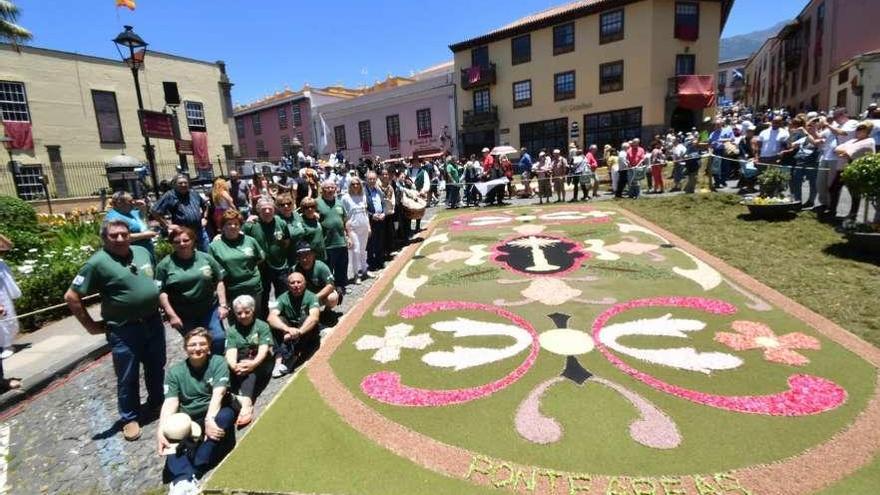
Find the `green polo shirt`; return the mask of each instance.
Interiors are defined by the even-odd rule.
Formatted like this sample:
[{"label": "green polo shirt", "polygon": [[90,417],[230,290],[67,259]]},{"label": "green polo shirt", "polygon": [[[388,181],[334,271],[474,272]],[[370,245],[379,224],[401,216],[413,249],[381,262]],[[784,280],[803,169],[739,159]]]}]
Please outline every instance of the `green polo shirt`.
[{"label": "green polo shirt", "polygon": [[258,219],[254,222],[245,223],[242,230],[245,234],[254,238],[260,246],[265,255],[265,261],[267,266],[274,270],[284,270],[288,268],[288,250],[290,246],[290,234],[286,222],[275,216],[270,223],[264,223]]},{"label": "green polo shirt", "polygon": [[283,222],[286,226],[288,230],[290,238],[290,243],[287,252],[288,267],[293,267],[296,262],[296,248],[299,243],[305,240],[305,231],[301,216],[295,212],[293,212],[290,218],[285,218],[279,214],[276,218]]},{"label": "green polo shirt", "polygon": [[328,266],[320,260],[316,259],[311,270],[307,271],[299,264],[294,266],[294,271],[303,274],[306,281],[306,286],[307,290],[315,294],[319,293],[328,284],[334,285],[335,281],[334,277]]},{"label": "green polo shirt", "polygon": [[153,315],[158,311],[158,300],[159,290],[153,277],[154,271],[150,254],[145,248],[138,246],[130,246],[130,256],[123,258],[116,257],[103,248],[90,257],[71,283],[70,289],[82,296],[96,292],[101,293],[101,316],[106,322],[119,325]]},{"label": "green polo shirt", "polygon": [[256,356],[259,345],[266,345],[273,346],[274,342],[269,325],[265,321],[255,318],[253,323],[249,327],[244,327],[237,321],[228,327],[226,337],[225,345],[227,349],[247,350],[249,358]]},{"label": "green polo shirt", "polygon": [[292,294],[288,291],[281,295],[275,302],[275,307],[279,312],[280,316],[286,321],[288,325],[299,328],[307,318],[311,309],[319,309],[320,305],[316,296],[313,292],[307,289],[300,298],[294,298]]},{"label": "green polo shirt", "polygon": [[446,164],[446,171],[448,178],[449,183],[457,185],[460,181],[460,176],[458,168],[455,164],[451,162]]},{"label": "green polo shirt", "polygon": [[317,206],[320,217],[324,235],[324,245],[326,249],[339,248],[347,248],[347,243],[345,237],[345,229],[346,215],[340,200],[331,200],[329,203],[322,197],[317,200]]},{"label": "green polo shirt", "polygon": [[205,315],[211,310],[216,300],[216,288],[219,281],[223,280],[225,274],[222,267],[211,255],[196,250],[193,257],[188,260],[180,259],[173,253],[158,263],[156,270],[156,281],[162,291],[168,295],[169,301],[174,310],[181,318],[188,319]]},{"label": "green polo shirt", "polygon": [[303,230],[304,228],[303,240],[309,243],[318,260],[326,260],[326,255],[325,240],[321,223],[316,219],[311,219],[303,218]]},{"label": "green polo shirt", "polygon": [[261,278],[257,265],[264,259],[264,254],[256,240],[249,236],[242,234],[234,241],[228,240],[221,236],[214,240],[209,247],[209,253],[219,264],[225,272],[226,289],[231,293],[240,294],[255,294],[261,292]]},{"label": "green polo shirt", "polygon": [[229,386],[230,378],[228,365],[223,357],[213,354],[202,369],[194,369],[187,359],[179,362],[170,368],[165,374],[164,391],[165,398],[179,398],[179,410],[193,417],[199,417],[206,414],[212,397],[213,389]]}]

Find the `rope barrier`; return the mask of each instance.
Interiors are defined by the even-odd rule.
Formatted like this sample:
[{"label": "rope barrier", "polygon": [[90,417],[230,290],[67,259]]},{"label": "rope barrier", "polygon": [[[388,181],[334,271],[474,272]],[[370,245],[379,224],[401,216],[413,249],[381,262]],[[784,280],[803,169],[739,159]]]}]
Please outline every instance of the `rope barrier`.
[{"label": "rope barrier", "polygon": [[[33,311],[13,317],[9,317],[1,319],[0,318],[0,322],[11,321],[11,320],[20,319],[37,314],[55,309],[59,309],[63,307],[67,307],[67,303],[61,303],[55,305]],[[82,298],[83,301],[95,298],[100,295],[96,293],[86,296]]]}]

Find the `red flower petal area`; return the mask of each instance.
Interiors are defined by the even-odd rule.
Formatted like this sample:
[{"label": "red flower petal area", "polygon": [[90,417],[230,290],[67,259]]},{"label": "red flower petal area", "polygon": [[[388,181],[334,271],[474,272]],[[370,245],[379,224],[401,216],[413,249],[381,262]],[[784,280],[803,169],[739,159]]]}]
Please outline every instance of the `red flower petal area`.
[{"label": "red flower petal area", "polygon": [[500,266],[504,269],[518,275],[525,276],[532,278],[551,277],[562,278],[570,273],[579,269],[583,263],[592,257],[591,253],[584,251],[579,243],[571,239],[557,235],[540,233],[535,235],[535,237],[548,238],[556,239],[564,243],[570,244],[573,246],[566,252],[572,256],[571,266],[563,270],[550,273],[538,273],[519,270],[500,258],[510,256],[510,254],[501,250],[508,243],[515,240],[530,237],[527,235],[516,235],[509,237],[493,246],[491,253],[490,260]]},{"label": "red flower petal area", "polygon": [[[451,232],[459,232],[504,226],[510,225],[513,220],[520,215],[513,215],[501,212],[478,212],[459,215],[449,223]],[[611,216],[605,217],[592,217],[574,220],[559,220],[555,219],[548,222],[541,222],[542,225],[555,225],[571,223],[578,223],[597,224],[608,223],[612,221]],[[510,220],[484,225],[472,225],[470,221],[477,220],[482,217],[506,217]],[[560,209],[567,211],[577,211],[588,212],[596,210],[594,207],[577,205],[563,208]]]},{"label": "red flower petal area", "polygon": [[438,407],[468,402],[488,396],[509,386],[521,378],[535,363],[540,349],[537,332],[527,320],[509,311],[489,305],[463,301],[436,301],[438,302],[418,303],[407,306],[400,311],[400,316],[409,319],[421,317],[438,311],[457,310],[477,310],[489,312],[506,319],[527,331],[532,337],[531,351],[525,360],[513,372],[498,380],[478,387],[449,390],[439,390],[416,388],[402,384],[400,375],[394,372],[382,371],[368,375],[361,381],[361,388],[364,393],[375,400],[392,405],[419,407]]},{"label": "red flower petal area", "polygon": [[803,416],[821,413],[837,408],[846,401],[847,393],[842,387],[827,379],[805,374],[795,374],[788,378],[789,390],[775,394],[759,396],[729,396],[709,394],[673,385],[633,368],[625,363],[605,347],[599,339],[599,334],[612,317],[634,308],[653,307],[672,307],[696,309],[710,313],[728,315],[736,312],[736,307],[723,301],[694,297],[658,297],[631,301],[615,305],[604,312],[593,322],[593,336],[597,349],[616,367],[625,373],[657,390],[697,403],[720,409],[743,413],[783,416]]}]

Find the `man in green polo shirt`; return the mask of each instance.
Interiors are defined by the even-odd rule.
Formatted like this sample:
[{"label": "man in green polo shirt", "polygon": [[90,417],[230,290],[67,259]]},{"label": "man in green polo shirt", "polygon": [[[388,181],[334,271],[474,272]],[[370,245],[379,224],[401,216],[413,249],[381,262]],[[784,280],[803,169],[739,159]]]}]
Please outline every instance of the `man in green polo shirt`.
[{"label": "man in green polo shirt", "polygon": [[331,309],[337,306],[341,302],[342,296],[336,288],[334,284],[334,278],[330,270],[324,262],[317,260],[313,251],[308,243],[303,242],[297,248],[298,263],[294,267],[293,271],[303,274],[306,284],[306,289],[313,293],[318,300],[320,305],[325,309]]},{"label": "man in green polo shirt", "polygon": [[275,332],[276,342],[274,352],[276,359],[273,376],[277,378],[287,373],[307,349],[316,349],[320,342],[320,335],[318,325],[320,314],[320,305],[315,294],[306,289],[306,280],[303,274],[298,272],[293,272],[287,277],[288,291],[275,300],[275,306],[270,310],[268,322]]},{"label": "man in green polo shirt", "polygon": [[[122,422],[125,440],[137,440],[141,433],[138,419],[148,415],[140,412],[139,377],[140,365],[144,366],[144,380],[148,394],[146,411],[158,411],[163,401],[163,385],[166,354],[164,327],[159,312],[159,290],[153,278],[153,267],[150,252],[139,246],[131,246],[129,225],[123,220],[114,220],[104,224],[102,231],[104,247],[93,255],[80,270],[65,294],[65,300],[72,312],[89,334],[105,334],[110,345],[117,379],[118,407]],[[101,322],[96,322],[85,309],[82,303],[82,297],[91,293],[101,293]]]},{"label": "man in green polo shirt", "polygon": [[328,179],[322,183],[321,196],[317,201],[317,207],[323,231],[327,263],[334,275],[335,285],[344,294],[348,281],[348,250],[351,246],[350,234],[345,211],[341,202],[336,200],[337,187],[333,180]]},{"label": "man in green polo shirt", "polygon": [[264,263],[260,267],[262,290],[260,308],[267,308],[270,297],[270,287],[274,287],[276,298],[287,290],[286,277],[290,270],[288,262],[288,251],[290,247],[290,229],[282,219],[276,216],[274,201],[268,198],[261,198],[257,203],[257,209],[258,215],[255,221],[248,221],[243,228],[243,232],[256,240],[265,255]]}]

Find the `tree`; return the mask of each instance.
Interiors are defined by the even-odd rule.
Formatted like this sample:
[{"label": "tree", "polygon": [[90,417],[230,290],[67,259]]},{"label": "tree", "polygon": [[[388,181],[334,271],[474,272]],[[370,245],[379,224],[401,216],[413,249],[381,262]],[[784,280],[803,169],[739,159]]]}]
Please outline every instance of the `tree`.
[{"label": "tree", "polygon": [[20,11],[16,5],[10,0],[0,0],[0,40],[9,40],[13,45],[17,45],[18,43],[32,39],[32,33],[16,23],[17,18]]}]

